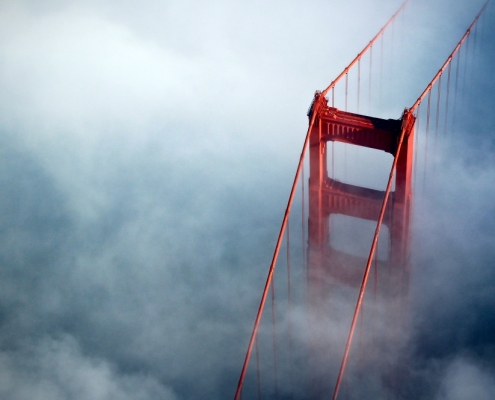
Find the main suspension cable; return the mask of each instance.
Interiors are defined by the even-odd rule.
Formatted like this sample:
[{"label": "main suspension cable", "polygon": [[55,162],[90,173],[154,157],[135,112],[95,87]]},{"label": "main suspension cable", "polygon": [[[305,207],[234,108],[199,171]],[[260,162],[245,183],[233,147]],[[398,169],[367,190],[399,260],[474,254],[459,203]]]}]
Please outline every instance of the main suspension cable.
[{"label": "main suspension cable", "polygon": [[382,34],[395,19],[400,12],[402,11],[409,0],[406,0],[397,11],[368,44],[343,71],[322,93],[322,96],[325,97],[332,88],[339,82],[341,78],[345,76],[349,71],[358,61]]},{"label": "main suspension cable", "polygon": [[310,121],[302,149],[290,193],[283,219],[269,269],[257,314],[255,320],[248,347],[235,394],[234,400],[239,400],[246,373],[255,339],[258,331],[261,318],[272,281],[277,260],[291,208],[304,161],[305,155],[309,142],[310,133],[313,128],[317,113],[322,103],[323,95],[316,96],[312,105]]},{"label": "main suspension cable", "polygon": [[466,39],[469,35],[471,31],[478,21],[481,16],[485,10],[490,0],[487,0],[476,17],[454,49],[440,69],[431,81],[423,92],[409,110],[413,112],[435,83],[439,78],[439,77],[443,72],[447,66],[452,60],[455,55],[459,50]]}]

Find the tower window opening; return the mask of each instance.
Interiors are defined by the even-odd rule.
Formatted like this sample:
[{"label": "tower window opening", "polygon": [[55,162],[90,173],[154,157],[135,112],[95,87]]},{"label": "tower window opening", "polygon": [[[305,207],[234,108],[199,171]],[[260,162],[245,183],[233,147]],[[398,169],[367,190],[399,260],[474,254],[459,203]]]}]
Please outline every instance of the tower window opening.
[{"label": "tower window opening", "polygon": [[[385,191],[390,171],[393,161],[393,156],[388,153],[374,149],[346,143],[329,141],[326,146],[327,162],[327,171],[330,178],[353,185],[371,189]],[[395,178],[392,184],[392,191],[395,190]]]},{"label": "tower window opening", "polygon": [[[332,214],[329,219],[330,239],[330,245],[332,249],[351,255],[366,258],[368,257],[376,227],[377,222],[373,221],[349,216],[340,214]],[[390,240],[388,227],[384,224],[382,224],[378,241],[377,252],[378,260],[383,261],[387,261],[389,252],[389,244]]]}]

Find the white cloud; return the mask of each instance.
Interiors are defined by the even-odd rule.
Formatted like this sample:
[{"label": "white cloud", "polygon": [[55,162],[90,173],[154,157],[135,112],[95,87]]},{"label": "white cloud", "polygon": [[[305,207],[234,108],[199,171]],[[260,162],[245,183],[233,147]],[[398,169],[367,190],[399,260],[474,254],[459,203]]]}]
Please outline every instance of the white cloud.
[{"label": "white cloud", "polygon": [[76,341],[70,335],[57,340],[46,338],[38,343],[25,346],[21,351],[3,351],[0,355],[0,396],[7,400],[61,400],[65,399],[78,400],[177,400],[176,395],[168,388],[152,377],[141,374],[137,374],[117,372],[114,367],[104,360],[85,356],[81,351]]},{"label": "white cloud", "polygon": [[[5,393],[15,399],[33,398],[34,391],[53,400],[74,392],[74,398],[152,398],[155,391],[166,398],[174,395],[153,377],[125,372],[135,364],[163,379],[169,379],[176,392],[192,399],[203,391],[221,395],[236,375],[253,315],[281,213],[307,124],[306,112],[314,90],[323,88],[356,54],[402,1],[325,1],[303,2],[162,2],[100,1],[2,2],[0,10],[0,140],[10,147],[2,153],[2,172],[9,194],[18,194],[16,202],[5,198],[2,257],[10,262],[2,273],[2,300],[6,310],[6,327],[0,337],[16,337],[24,351],[4,351],[0,358]],[[447,19],[432,2],[423,2],[428,24],[414,20],[413,46],[403,46],[410,58],[403,72],[408,78],[394,88],[414,99],[435,72],[471,16],[472,2],[454,2]],[[74,339],[48,340],[29,346],[23,341],[45,329],[51,332],[69,331],[92,356],[81,350]],[[473,180],[457,203],[456,214],[490,181],[492,171]],[[456,223],[449,221],[448,204],[444,213],[436,213],[456,229],[474,215],[480,222],[484,211],[475,209]],[[341,332],[336,326],[322,325],[321,334]],[[391,114],[409,104],[400,100],[389,107]],[[452,173],[468,182],[461,166],[452,168]],[[425,38],[436,42],[435,47],[419,48]],[[452,40],[449,44],[440,43],[438,36]],[[141,392],[128,388],[134,382]],[[304,328],[303,316],[297,321]]]}]

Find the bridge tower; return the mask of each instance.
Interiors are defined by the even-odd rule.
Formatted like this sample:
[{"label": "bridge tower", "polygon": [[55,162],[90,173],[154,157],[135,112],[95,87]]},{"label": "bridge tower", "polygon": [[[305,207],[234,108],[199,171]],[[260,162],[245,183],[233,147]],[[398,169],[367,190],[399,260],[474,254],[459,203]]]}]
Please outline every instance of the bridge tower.
[{"label": "bridge tower", "polygon": [[[328,303],[335,300],[332,296],[336,290],[342,292],[342,287],[347,288],[355,305],[357,289],[361,284],[367,259],[332,248],[330,239],[333,234],[330,227],[330,217],[337,214],[377,222],[385,192],[344,183],[329,177],[327,163],[328,141],[340,142],[387,152],[397,159],[395,178],[395,190],[391,192],[383,220],[389,231],[388,253],[385,260],[375,261],[375,267],[386,272],[380,274],[379,297],[382,305],[386,303],[386,318],[379,323],[393,326],[381,340],[396,348],[399,343],[392,344],[400,335],[398,331],[404,323],[403,308],[409,285],[410,228],[412,195],[412,173],[414,137],[414,129],[404,139],[398,155],[396,151],[407,113],[397,120],[376,118],[347,112],[328,106],[324,98],[320,107],[313,106],[319,101],[317,92],[309,117],[316,113],[315,119],[309,138],[310,168],[309,189],[308,262],[308,297],[312,324],[319,324],[321,320],[332,318]],[[336,364],[331,354],[326,348],[336,343],[333,337],[327,342],[317,335],[318,329],[311,329],[309,348],[310,354],[310,378],[313,394],[311,398],[324,399],[332,389],[327,367]],[[387,372],[383,372],[381,379],[396,380]],[[368,359],[372,365],[376,360]],[[328,332],[328,326],[323,330]]]}]

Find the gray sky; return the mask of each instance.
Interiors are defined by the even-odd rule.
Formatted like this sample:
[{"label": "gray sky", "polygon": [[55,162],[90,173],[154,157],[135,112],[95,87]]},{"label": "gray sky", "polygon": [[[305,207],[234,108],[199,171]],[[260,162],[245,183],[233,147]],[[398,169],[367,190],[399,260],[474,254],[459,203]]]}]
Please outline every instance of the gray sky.
[{"label": "gray sky", "polygon": [[[252,323],[307,126],[306,113],[315,90],[324,88],[357,54],[401,4],[396,0],[232,2],[222,1],[44,1],[0,1],[0,178],[3,189],[0,201],[0,397],[11,400],[36,399],[167,399],[232,398]],[[424,185],[418,180],[413,240],[412,323],[410,344],[412,397],[437,399],[492,398],[495,392],[495,346],[494,199],[495,164],[494,117],[495,7],[491,5],[483,22],[483,35],[478,31],[476,59],[469,64],[467,84],[457,105],[456,130],[439,141],[436,155],[429,155],[428,163],[435,171]],[[383,101],[374,113],[385,118],[398,118],[404,108],[411,105],[442,64],[482,5],[482,1],[411,1],[400,44],[396,35],[395,56],[386,55]]]}]

